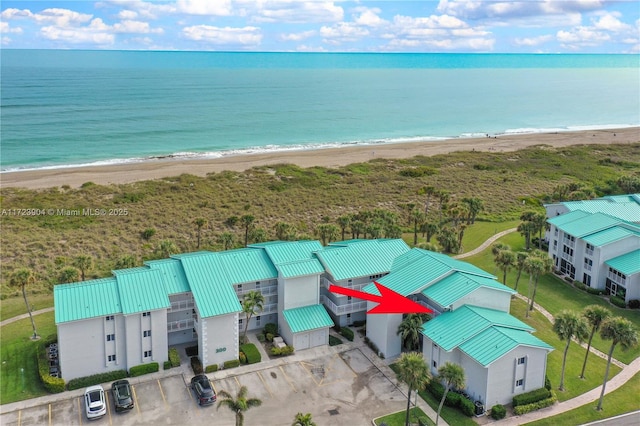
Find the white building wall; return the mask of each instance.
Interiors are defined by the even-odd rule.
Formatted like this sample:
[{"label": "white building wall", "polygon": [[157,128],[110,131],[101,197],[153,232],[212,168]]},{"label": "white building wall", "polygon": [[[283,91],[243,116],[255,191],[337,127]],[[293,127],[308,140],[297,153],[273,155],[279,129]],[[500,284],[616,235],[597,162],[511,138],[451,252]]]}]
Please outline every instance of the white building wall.
[{"label": "white building wall", "polygon": [[460,354],[460,366],[465,370],[465,392],[475,401],[480,401],[486,405],[488,374],[488,369],[484,367],[463,353],[456,349],[454,350]]},{"label": "white building wall", "polygon": [[[511,404],[514,395],[530,391],[544,387],[547,353],[546,349],[523,346],[518,346],[488,366],[488,375],[487,398],[485,402],[487,409],[496,404]],[[517,365],[517,360],[522,357],[525,357],[525,364],[521,365]],[[523,387],[516,387],[516,381],[523,378]]]},{"label": "white building wall", "polygon": [[220,365],[226,361],[238,359],[239,351],[238,313],[221,315],[205,318],[200,318],[198,324],[198,344],[200,361],[204,367],[215,364]]},{"label": "white building wall", "polygon": [[[402,314],[367,314],[367,320],[366,335],[378,348],[383,354],[385,358],[390,358],[401,354],[401,340],[397,333],[398,327],[402,321]],[[367,311],[374,307],[377,303],[367,302]]]},{"label": "white building wall", "polygon": [[310,276],[307,276],[284,279],[283,292],[279,294],[279,298],[283,299],[283,309],[286,310],[311,305],[319,304],[319,275],[314,275]]},{"label": "white building wall", "polygon": [[[168,359],[167,309],[149,311],[148,313],[136,313],[124,316],[124,333],[125,331],[127,369],[134,366],[153,362],[157,362],[161,364]],[[150,336],[144,336],[144,331],[150,331]]]},{"label": "white building wall", "polygon": [[453,310],[454,310],[466,304],[503,311],[508,313],[510,309],[511,297],[510,293],[485,287],[481,287],[470,293],[457,301],[453,305]]}]

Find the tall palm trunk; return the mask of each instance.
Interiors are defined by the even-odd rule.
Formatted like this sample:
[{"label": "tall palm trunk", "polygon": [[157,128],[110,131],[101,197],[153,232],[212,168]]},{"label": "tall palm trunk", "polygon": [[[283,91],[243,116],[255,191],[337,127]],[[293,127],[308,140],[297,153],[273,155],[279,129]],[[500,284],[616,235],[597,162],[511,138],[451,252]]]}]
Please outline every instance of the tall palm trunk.
[{"label": "tall palm trunk", "polygon": [[409,426],[409,417],[410,403],[411,391],[412,389],[410,385],[409,387],[408,396],[407,400],[407,404],[405,420],[405,426]]},{"label": "tall palm trunk", "polygon": [[596,329],[597,328],[593,327],[588,341],[588,344],[581,372],[580,377],[582,379],[584,379],[584,375],[586,367],[587,359],[589,354],[593,336],[594,336]]},{"label": "tall palm trunk", "polygon": [[603,400],[605,393],[606,384],[607,384],[610,367],[612,356],[612,354],[616,345],[616,342],[614,341],[611,346],[608,355],[607,364],[603,383],[601,393],[597,407],[597,410],[600,411],[602,410],[602,406]]},{"label": "tall palm trunk", "polygon": [[437,426],[439,421],[440,414],[443,406],[446,399],[446,397],[449,391],[449,387],[448,385],[445,389],[445,391],[441,400],[439,406],[437,413],[437,415],[435,425]]},{"label": "tall palm trunk", "polygon": [[28,303],[25,286],[23,284],[22,288],[22,292],[23,296],[29,315],[33,330],[33,337],[31,338],[35,339],[38,337],[35,324],[33,317],[31,308]]},{"label": "tall palm trunk", "polygon": [[561,373],[561,378],[559,388],[559,390],[564,391],[564,386],[565,368],[567,355],[571,340],[571,338],[569,337],[566,344],[563,355],[563,359]]}]

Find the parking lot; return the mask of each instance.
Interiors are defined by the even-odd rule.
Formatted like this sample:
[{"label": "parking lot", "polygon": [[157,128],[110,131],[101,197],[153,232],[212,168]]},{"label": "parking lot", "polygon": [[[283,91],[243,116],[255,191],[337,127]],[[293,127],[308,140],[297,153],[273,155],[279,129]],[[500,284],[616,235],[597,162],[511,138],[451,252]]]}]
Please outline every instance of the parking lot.
[{"label": "parking lot", "polygon": [[[310,412],[318,425],[367,425],[374,418],[389,412],[401,410],[406,406],[406,398],[371,362],[360,349],[352,349],[347,351],[309,360],[294,360],[278,365],[264,362],[265,368],[243,373],[241,369],[217,372],[209,375],[216,391],[225,390],[234,396],[241,386],[248,387],[248,396],[262,400],[262,406],[250,409],[245,415],[246,424],[273,425],[290,425],[297,412]],[[235,425],[235,415],[226,407],[211,406],[199,407],[188,384],[192,376],[184,374],[145,381],[132,385],[135,407],[127,413],[115,413],[109,384],[104,384],[109,407],[107,415],[100,419],[89,422],[85,416],[82,397],[76,397],[52,404],[46,404],[3,414],[0,420],[1,425],[80,425],[90,423],[96,425],[135,425],[146,424],[179,425],[193,423],[202,423],[218,425]]]}]

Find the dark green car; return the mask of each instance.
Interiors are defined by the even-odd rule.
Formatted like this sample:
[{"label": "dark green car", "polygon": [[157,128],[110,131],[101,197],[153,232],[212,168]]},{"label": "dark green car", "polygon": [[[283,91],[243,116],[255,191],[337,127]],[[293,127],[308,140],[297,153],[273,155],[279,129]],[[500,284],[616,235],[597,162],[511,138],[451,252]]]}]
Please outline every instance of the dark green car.
[{"label": "dark green car", "polygon": [[114,402],[116,412],[121,412],[130,410],[134,407],[134,403],[130,383],[126,380],[118,380],[112,384],[112,391]]}]

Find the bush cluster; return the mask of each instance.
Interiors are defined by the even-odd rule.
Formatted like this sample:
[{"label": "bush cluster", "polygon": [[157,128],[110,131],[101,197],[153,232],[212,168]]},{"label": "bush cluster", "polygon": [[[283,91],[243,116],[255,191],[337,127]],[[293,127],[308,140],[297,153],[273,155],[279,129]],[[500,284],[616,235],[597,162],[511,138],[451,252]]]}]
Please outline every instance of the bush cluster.
[{"label": "bush cluster", "polygon": [[127,373],[126,370],[117,370],[109,372],[103,373],[77,378],[70,380],[67,384],[67,390],[73,390],[103,383],[117,380],[122,379],[127,377]]},{"label": "bush cluster", "polygon": [[223,365],[224,369],[234,368],[239,366],[240,365],[240,361],[237,359],[233,359],[235,360],[231,360],[225,361]]},{"label": "bush cluster", "polygon": [[498,420],[503,419],[506,415],[506,410],[504,406],[500,404],[497,404],[491,408],[491,417],[496,420]]},{"label": "bush cluster", "polygon": [[577,281],[573,281],[573,285],[577,288],[586,292],[590,294],[598,295],[602,295],[604,294],[604,290],[592,288],[579,281],[575,280]]},{"label": "bush cluster", "polygon": [[171,363],[170,361],[164,361],[163,365],[163,369],[166,370],[168,370],[172,368]]},{"label": "bush cluster", "polygon": [[[471,400],[460,394],[450,390],[447,394],[445,401],[445,405],[459,409],[464,414],[470,417],[474,415],[475,411],[475,405]],[[426,388],[437,401],[441,400],[445,390],[444,386],[436,380],[430,380]]]},{"label": "bush cluster", "polygon": [[514,408],[514,415],[520,415],[525,414],[536,410],[548,407],[554,404],[557,400],[556,396],[554,392],[550,392],[551,396],[545,399],[540,400],[536,402],[518,406]]},{"label": "bush cluster", "polygon": [[343,343],[341,339],[332,335],[329,335],[329,345],[331,346],[335,346]]},{"label": "bush cluster", "polygon": [[264,332],[265,336],[268,332],[269,333],[273,335],[277,335],[278,333],[278,328],[277,324],[273,323],[266,323],[264,327]]},{"label": "bush cluster", "polygon": [[169,361],[171,365],[171,367],[176,367],[180,366],[181,363],[179,354],[177,348],[170,348],[168,353]]},{"label": "bush cluster", "polygon": [[218,366],[217,364],[214,364],[206,366],[205,371],[207,373],[212,373],[218,371]]},{"label": "bush cluster", "polygon": [[190,362],[192,370],[195,375],[200,374],[202,374],[203,370],[202,364],[198,357],[194,356],[190,358]]},{"label": "bush cluster", "polygon": [[151,363],[143,364],[131,367],[129,370],[130,377],[135,377],[146,374],[157,372],[159,371],[159,362],[153,362]]},{"label": "bush cluster", "polygon": [[613,296],[611,297],[610,298],[610,302],[614,305],[621,308],[626,308],[626,305],[625,300],[617,296]]},{"label": "bush cluster", "polygon": [[53,343],[57,342],[57,337],[55,334],[43,339],[42,338],[38,344],[36,355],[37,358],[39,375],[45,389],[51,393],[59,393],[65,391],[65,383],[62,378],[52,377],[49,373],[49,360],[46,351],[47,346]]},{"label": "bush cluster", "polygon": [[354,333],[350,328],[346,327],[342,327],[340,330],[340,334],[346,338],[347,340],[352,341],[354,340]]},{"label": "bush cluster", "polygon": [[283,356],[290,355],[294,353],[294,347],[288,345],[282,348],[275,347],[271,348],[270,353],[271,351],[271,355],[278,356]]},{"label": "bush cluster", "polygon": [[513,397],[513,408],[521,405],[525,405],[533,403],[549,398],[551,394],[550,390],[549,390],[544,387],[532,391],[517,395]]},{"label": "bush cluster", "polygon": [[634,309],[640,309],[640,299],[631,299],[628,304],[629,308]]},{"label": "bush cluster", "polygon": [[552,386],[550,379],[545,374],[545,383],[544,387],[551,392]]},{"label": "bush cluster", "polygon": [[261,355],[257,347],[254,344],[251,343],[240,346],[240,353],[245,355],[247,364],[252,364],[257,363],[261,361]]},{"label": "bush cluster", "polygon": [[379,356],[382,357],[382,355],[379,349],[375,343],[371,341],[368,337],[365,337],[364,340],[367,345],[371,350]]},{"label": "bush cluster", "polygon": [[360,327],[366,325],[366,320],[358,320],[353,322],[353,327]]}]

